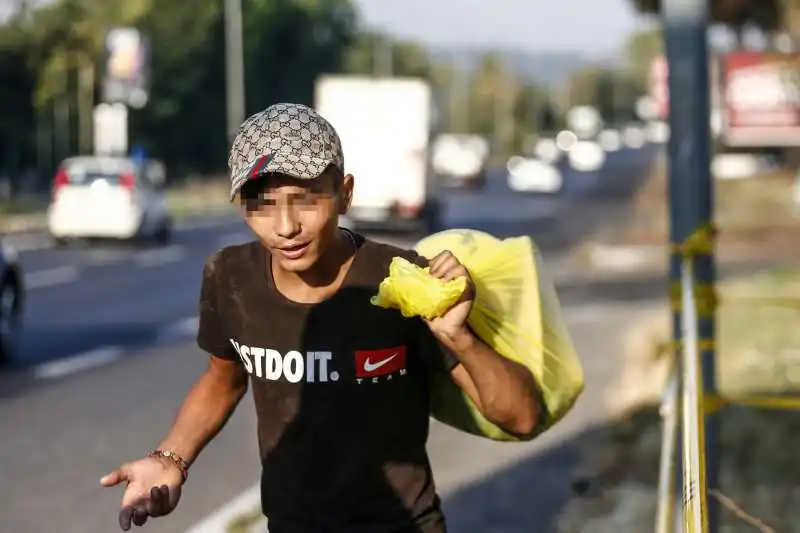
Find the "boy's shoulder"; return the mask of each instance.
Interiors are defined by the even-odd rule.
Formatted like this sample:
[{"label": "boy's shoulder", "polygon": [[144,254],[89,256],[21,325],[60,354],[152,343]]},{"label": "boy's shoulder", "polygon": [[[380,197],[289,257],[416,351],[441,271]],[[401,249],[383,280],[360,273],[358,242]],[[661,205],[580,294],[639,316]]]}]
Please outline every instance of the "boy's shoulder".
[{"label": "boy's shoulder", "polygon": [[369,263],[374,265],[375,269],[384,275],[388,274],[388,269],[391,262],[395,257],[401,257],[411,262],[421,266],[427,266],[427,260],[421,256],[411,248],[405,248],[390,244],[376,241],[371,239],[364,238],[364,242],[362,252],[368,256]]},{"label": "boy's shoulder", "polygon": [[257,255],[258,249],[261,245],[256,241],[251,241],[245,243],[227,246],[211,254],[206,261],[204,271],[205,277],[215,277],[220,276],[222,272],[227,277],[233,274],[240,274],[249,269],[247,267],[253,265]]}]

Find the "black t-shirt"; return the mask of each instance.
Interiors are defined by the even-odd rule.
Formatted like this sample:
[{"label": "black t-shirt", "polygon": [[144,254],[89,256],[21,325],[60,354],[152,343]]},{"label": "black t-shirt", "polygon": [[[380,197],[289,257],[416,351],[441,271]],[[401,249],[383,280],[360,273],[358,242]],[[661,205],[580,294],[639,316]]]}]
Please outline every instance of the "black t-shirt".
[{"label": "black t-shirt", "polygon": [[274,286],[268,251],[257,242],[229,247],[211,257],[205,267],[200,306],[199,347],[218,357],[239,361],[250,375],[258,422],[258,435],[262,466],[262,506],[272,533],[444,533],[445,527],[425,447],[429,429],[429,373],[450,371],[458,362],[442,349],[421,319],[406,319],[397,311],[374,307],[369,300],[375,295],[393,257],[400,256],[422,265],[426,261],[413,252],[371,241],[354,234],[357,252],[342,286],[332,297],[318,304],[303,304],[287,300]]}]

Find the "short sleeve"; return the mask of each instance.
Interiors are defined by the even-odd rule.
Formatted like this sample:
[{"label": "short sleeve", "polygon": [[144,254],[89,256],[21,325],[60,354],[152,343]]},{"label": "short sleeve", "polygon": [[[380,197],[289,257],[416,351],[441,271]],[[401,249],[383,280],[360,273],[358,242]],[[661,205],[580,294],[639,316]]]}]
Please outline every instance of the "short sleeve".
[{"label": "short sleeve", "polygon": [[197,337],[197,344],[204,351],[221,358],[231,360],[237,360],[238,356],[224,331],[224,323],[221,317],[218,306],[218,278],[220,263],[220,254],[215,254],[206,263],[203,270],[203,276],[199,302],[199,321]]}]

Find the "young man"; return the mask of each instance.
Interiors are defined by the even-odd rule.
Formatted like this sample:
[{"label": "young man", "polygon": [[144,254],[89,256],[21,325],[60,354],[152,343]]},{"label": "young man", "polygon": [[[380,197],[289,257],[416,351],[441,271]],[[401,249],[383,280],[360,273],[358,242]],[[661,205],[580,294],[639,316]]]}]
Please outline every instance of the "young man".
[{"label": "young man", "polygon": [[[169,434],[147,458],[125,464],[101,479],[102,486],[127,485],[118,521],[123,530],[171,512],[177,505],[188,468],[205,446],[221,429],[251,384],[255,401],[262,468],[262,505],[271,533],[442,533],[446,530],[425,447],[429,428],[429,385],[431,372],[448,372],[488,418],[519,435],[533,431],[540,412],[536,385],[527,369],[498,355],[472,334],[466,322],[474,297],[474,284],[443,317],[427,322],[369,304],[393,257],[400,256],[425,264],[416,253],[371,241],[338,227],[338,217],[348,210],[355,179],[346,173],[339,137],[331,125],[309,107],[295,104],[276,104],[246,120],[231,149],[232,199],[238,196],[256,241],[226,248],[211,257],[205,267],[201,292],[198,345],[210,355],[208,366],[186,398]],[[430,261],[431,274],[444,280],[470,275],[454,256],[445,251]]]}]

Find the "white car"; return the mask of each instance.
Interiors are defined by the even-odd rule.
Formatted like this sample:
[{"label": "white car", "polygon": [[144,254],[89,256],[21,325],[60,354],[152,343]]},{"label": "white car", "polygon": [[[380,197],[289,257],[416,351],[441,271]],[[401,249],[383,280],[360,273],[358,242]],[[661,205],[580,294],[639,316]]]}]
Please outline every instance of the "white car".
[{"label": "white car", "polygon": [[123,157],[109,157],[82,156],[65,159],[61,164],[54,179],[51,202],[47,211],[48,231],[57,244],[63,244],[71,239],[88,238],[103,238],[124,240],[137,239],[150,239],[159,244],[167,244],[171,238],[172,220],[161,186],[164,181],[164,171],[160,163],[153,161],[138,163],[132,159]]},{"label": "white car", "polygon": [[597,142],[591,141],[578,141],[568,153],[568,157],[570,165],[574,170],[581,172],[595,172],[601,169],[605,163],[606,159],[606,154],[602,147]]},{"label": "white car", "polygon": [[563,178],[558,169],[553,165],[534,158],[525,158],[518,156],[514,156],[507,162],[508,182],[509,189],[519,192],[531,192],[549,194],[554,194],[560,191],[563,185]]}]

